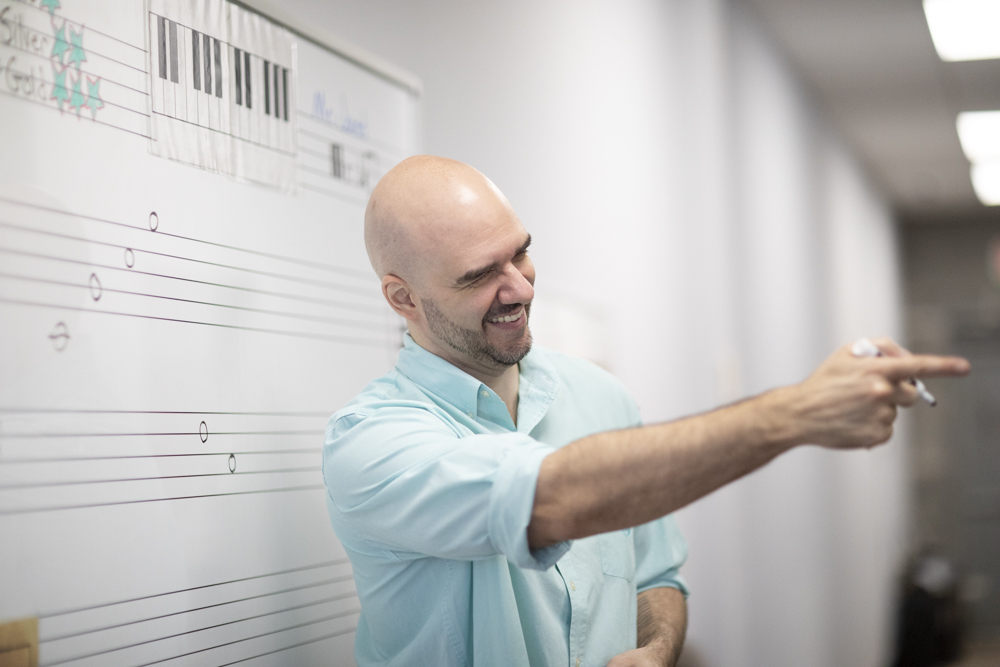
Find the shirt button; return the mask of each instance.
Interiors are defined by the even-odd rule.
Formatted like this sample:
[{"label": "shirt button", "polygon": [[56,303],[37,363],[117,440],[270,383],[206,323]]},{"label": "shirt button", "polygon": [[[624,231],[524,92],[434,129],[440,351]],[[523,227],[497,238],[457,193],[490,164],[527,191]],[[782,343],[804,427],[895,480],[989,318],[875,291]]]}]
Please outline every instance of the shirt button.
[{"label": "shirt button", "polygon": [[580,667],[581,662],[579,657],[577,657],[576,660],[575,665],[576,667]]},{"label": "shirt button", "polygon": [[574,591],[576,590],[575,581],[574,583],[571,579],[570,584],[571,590]]},{"label": "shirt button", "polygon": [[466,413],[469,418],[473,418],[474,416],[472,412],[468,412]]},{"label": "shirt button", "polygon": [[484,397],[489,397],[489,393],[487,390],[483,390],[482,392],[481,390],[481,395]]}]

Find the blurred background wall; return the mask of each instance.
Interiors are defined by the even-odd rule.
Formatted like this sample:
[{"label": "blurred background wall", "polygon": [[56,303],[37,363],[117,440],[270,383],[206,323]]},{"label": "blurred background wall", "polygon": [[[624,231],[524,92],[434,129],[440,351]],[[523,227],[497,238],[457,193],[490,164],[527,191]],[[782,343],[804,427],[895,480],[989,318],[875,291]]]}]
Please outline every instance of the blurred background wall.
[{"label": "blurred background wall", "polygon": [[[674,418],[802,379],[834,349],[862,335],[903,337],[900,241],[892,206],[749,7],[721,0],[622,0],[617,2],[404,0],[359,3],[346,0],[289,0],[284,8],[423,78],[424,150],[468,162],[487,174],[505,192],[535,240],[532,250],[538,274],[533,326],[538,342],[575,350],[607,366],[626,382],[650,422]],[[873,666],[890,664],[899,574],[912,547],[909,420],[903,417],[890,446],[848,454],[805,448],[679,512],[692,551],[685,573],[693,589],[686,664],[725,667]]]}]

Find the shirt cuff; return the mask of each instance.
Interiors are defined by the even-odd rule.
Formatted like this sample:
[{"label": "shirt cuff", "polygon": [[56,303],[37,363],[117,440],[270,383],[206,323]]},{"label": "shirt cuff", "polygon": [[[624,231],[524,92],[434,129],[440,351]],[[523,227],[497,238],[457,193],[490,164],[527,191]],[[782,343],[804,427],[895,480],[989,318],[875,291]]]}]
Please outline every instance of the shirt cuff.
[{"label": "shirt cuff", "polygon": [[639,587],[636,593],[641,593],[654,588],[669,587],[677,589],[683,594],[685,598],[689,598],[690,592],[687,584],[677,568],[672,568],[661,575]]},{"label": "shirt cuff", "polygon": [[521,568],[545,570],[553,566],[570,548],[572,541],[566,541],[533,551],[528,548],[527,529],[531,519],[538,476],[542,460],[555,450],[525,435],[523,442],[509,448],[501,462],[494,481],[489,504],[489,536],[497,551],[505,555],[508,561]]}]

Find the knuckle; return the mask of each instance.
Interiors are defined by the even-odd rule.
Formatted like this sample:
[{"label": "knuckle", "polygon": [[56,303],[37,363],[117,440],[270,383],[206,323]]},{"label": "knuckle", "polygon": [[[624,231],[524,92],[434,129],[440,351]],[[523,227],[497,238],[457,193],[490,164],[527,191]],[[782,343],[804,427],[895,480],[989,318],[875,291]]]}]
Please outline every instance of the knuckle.
[{"label": "knuckle", "polygon": [[899,393],[899,397],[897,403],[904,406],[911,406],[917,401],[918,395],[915,389],[911,386],[907,385],[903,385]]},{"label": "knuckle", "polygon": [[885,400],[893,394],[893,387],[889,382],[883,379],[877,379],[872,382],[869,388],[869,395],[876,400]]}]

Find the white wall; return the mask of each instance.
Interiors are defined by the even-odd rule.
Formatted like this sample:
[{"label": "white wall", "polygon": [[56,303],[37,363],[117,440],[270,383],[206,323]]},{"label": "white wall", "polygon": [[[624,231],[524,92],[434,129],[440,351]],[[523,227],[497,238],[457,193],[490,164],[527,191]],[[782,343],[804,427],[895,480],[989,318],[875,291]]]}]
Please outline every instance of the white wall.
[{"label": "white wall", "polygon": [[[539,301],[572,305],[603,321],[608,333],[606,360],[631,389],[649,421],[675,417],[802,378],[835,347],[860,335],[899,334],[897,266],[892,216],[769,40],[743,11],[722,0],[626,0],[613,3],[510,0],[506,2],[292,0],[285,7],[424,79],[425,150],[469,162],[490,176],[508,196],[535,240]],[[887,663],[893,585],[905,538],[904,449],[899,441],[887,449],[847,454],[805,448],[682,511],[681,520],[691,544],[691,653],[713,667],[873,666]]]}]

